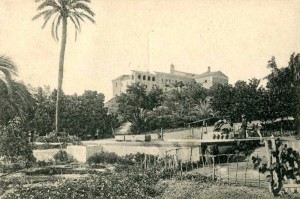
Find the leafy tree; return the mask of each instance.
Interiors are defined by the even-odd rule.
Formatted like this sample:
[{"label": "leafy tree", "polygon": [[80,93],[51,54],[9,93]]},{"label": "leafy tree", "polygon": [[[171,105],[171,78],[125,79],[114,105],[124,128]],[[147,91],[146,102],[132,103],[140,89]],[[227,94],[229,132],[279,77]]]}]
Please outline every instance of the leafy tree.
[{"label": "leafy tree", "polygon": [[291,72],[293,79],[292,83],[292,87],[295,89],[296,99],[296,108],[295,106],[296,112],[296,120],[297,126],[296,124],[297,129],[297,133],[300,134],[300,55],[299,53],[295,55],[295,53],[293,53],[290,58],[290,60],[288,64],[288,67]]},{"label": "leafy tree", "polygon": [[153,109],[161,104],[162,98],[162,91],[159,89],[154,89],[147,93],[145,85],[138,83],[128,86],[126,93],[123,93],[119,96],[117,96],[116,100],[118,104],[118,112],[123,116],[124,120],[128,121],[132,123],[132,131],[135,133],[140,133],[146,131],[148,124],[145,123],[149,121],[147,117],[150,117],[150,113]]},{"label": "leafy tree", "polygon": [[214,111],[221,117],[227,116],[231,117],[235,121],[239,121],[242,114],[246,114],[248,119],[252,120],[257,119],[263,118],[262,113],[266,114],[263,106],[265,101],[265,97],[264,93],[265,91],[263,87],[259,86],[260,80],[254,78],[250,79],[248,83],[244,81],[237,81],[234,86],[230,85],[218,85],[214,86],[210,89],[210,93],[212,98],[211,105]]},{"label": "leafy tree", "polygon": [[51,99],[51,94],[50,87],[40,88],[42,87],[40,87],[35,90],[33,95],[35,99],[35,104],[34,117],[32,121],[31,122],[31,132],[35,132],[39,135],[45,135],[50,132],[54,129],[54,125],[55,107],[55,97],[53,100],[53,95]]},{"label": "leafy tree", "polygon": [[84,18],[87,19],[93,23],[95,23],[92,17],[96,14],[84,3],[90,3],[90,0],[57,0],[59,1],[51,0],[38,0],[35,2],[41,2],[37,9],[40,13],[33,17],[33,21],[43,16],[45,21],[42,27],[43,29],[49,20],[54,17],[52,24],[52,31],[51,31],[53,39],[57,41],[59,40],[58,33],[58,28],[62,22],[61,42],[61,46],[59,62],[58,80],[58,84],[56,106],[56,115],[55,122],[56,132],[60,131],[59,130],[59,115],[60,99],[62,92],[64,60],[66,46],[67,40],[67,27],[68,19],[74,24],[75,28],[75,40],[78,32],[80,32],[81,26],[81,22],[84,22]]},{"label": "leafy tree", "polygon": [[272,58],[269,62],[268,67],[272,70],[270,74],[266,77],[268,81],[266,88],[268,89],[270,104],[272,115],[269,115],[271,119],[281,118],[285,117],[292,116],[296,117],[298,111],[297,110],[298,105],[297,104],[296,87],[292,86],[293,84],[293,74],[290,68],[286,67],[278,68],[275,61],[275,58]]},{"label": "leafy tree", "polygon": [[32,152],[31,145],[30,145],[25,133],[22,130],[21,120],[20,118],[16,118],[12,120],[11,120],[7,126],[0,126],[0,156],[3,156],[10,161],[15,162],[21,159],[22,159],[29,163],[35,160],[35,159]]},{"label": "leafy tree", "polygon": [[212,86],[209,91],[209,95],[212,97],[210,103],[214,112],[215,112],[217,116],[232,116],[232,111],[234,107],[235,103],[233,99],[234,93],[234,89],[232,85],[224,85],[219,84]]},{"label": "leafy tree", "polygon": [[199,104],[199,101],[203,101],[206,99],[207,95],[207,89],[203,88],[201,84],[194,82],[186,84],[181,83],[176,87],[166,92],[164,96],[164,101],[163,106],[166,107],[171,110],[174,119],[177,118],[183,125],[185,122],[189,122],[193,120],[192,118],[194,112],[194,108]]}]

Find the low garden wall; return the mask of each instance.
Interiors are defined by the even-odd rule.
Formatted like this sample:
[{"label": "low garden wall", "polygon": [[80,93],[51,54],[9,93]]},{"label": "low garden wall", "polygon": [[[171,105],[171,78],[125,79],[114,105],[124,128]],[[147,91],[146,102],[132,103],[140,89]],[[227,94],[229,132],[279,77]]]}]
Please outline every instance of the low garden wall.
[{"label": "low garden wall", "polygon": [[61,149],[45,149],[43,150],[33,150],[33,154],[34,156],[37,160],[38,161],[46,161],[46,162],[50,160],[54,160],[53,156],[57,153],[59,153],[57,152]]},{"label": "low garden wall", "polygon": [[68,148],[66,149],[67,153],[73,156],[77,161],[82,162],[86,162],[88,158],[96,153],[104,152],[103,151],[103,147],[98,145],[85,145],[87,146],[81,145],[71,145],[66,147]]},{"label": "low garden wall", "polygon": [[[103,151],[103,147],[99,145],[68,145],[66,149],[62,149],[65,151],[70,155],[71,155],[79,162],[86,162],[88,158],[96,153],[104,152]],[[33,150],[33,154],[37,161],[46,161],[54,160],[53,156],[57,153],[58,153],[60,149],[47,149],[43,150]]]}]

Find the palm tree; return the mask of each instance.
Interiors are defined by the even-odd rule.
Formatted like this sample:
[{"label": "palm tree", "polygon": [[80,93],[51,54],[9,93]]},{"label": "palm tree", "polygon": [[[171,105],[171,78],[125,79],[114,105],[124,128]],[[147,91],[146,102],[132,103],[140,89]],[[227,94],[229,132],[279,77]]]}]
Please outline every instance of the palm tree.
[{"label": "palm tree", "polygon": [[56,134],[58,131],[58,120],[60,100],[61,95],[62,91],[63,75],[64,61],[65,52],[67,39],[67,30],[68,20],[75,25],[75,41],[77,36],[77,32],[80,32],[81,28],[81,22],[85,22],[85,18],[93,23],[96,23],[92,17],[96,14],[84,3],[90,3],[90,0],[36,0],[36,2],[41,2],[37,9],[40,13],[33,17],[33,21],[43,16],[44,18],[44,23],[42,27],[43,29],[49,20],[53,17],[52,28],[51,34],[54,40],[59,41],[58,32],[58,28],[62,22],[61,45],[59,61],[58,82],[57,96],[56,105],[56,111],[55,126]]},{"label": "palm tree", "polygon": [[0,122],[1,123],[7,124],[8,121],[16,116],[20,116],[21,118],[27,114],[22,111],[27,110],[32,107],[32,95],[28,91],[26,86],[22,83],[15,80],[14,77],[17,76],[17,69],[16,65],[10,58],[6,56],[0,55],[0,104],[1,104],[0,108],[0,112],[7,113],[1,115]]},{"label": "palm tree", "polygon": [[201,118],[207,118],[213,116],[214,114],[212,109],[210,103],[205,100],[200,100],[198,104],[195,105],[193,109],[194,109],[191,113],[196,115],[197,116]]},{"label": "palm tree", "polygon": [[1,95],[7,91],[10,97],[12,96],[12,85],[13,79],[12,81],[12,76],[17,75],[17,68],[15,64],[10,58],[6,56],[0,55],[0,93]]}]

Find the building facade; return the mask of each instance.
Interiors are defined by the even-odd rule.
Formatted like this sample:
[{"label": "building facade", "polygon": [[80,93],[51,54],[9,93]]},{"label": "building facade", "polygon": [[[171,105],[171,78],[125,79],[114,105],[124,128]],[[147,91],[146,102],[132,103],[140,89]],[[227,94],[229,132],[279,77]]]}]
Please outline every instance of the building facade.
[{"label": "building facade", "polygon": [[216,84],[221,84],[223,85],[228,84],[228,77],[220,71],[212,72],[210,67],[208,67],[208,71],[204,73],[200,74],[187,73],[185,72],[175,70],[175,66],[172,64],[170,67],[170,73],[158,72],[154,72],[154,73],[132,70],[130,75],[122,75],[112,80],[113,88],[113,96],[115,96],[126,92],[127,86],[138,82],[144,84],[147,90],[149,91],[153,88],[161,88],[164,92],[171,88],[176,84],[180,82],[185,83],[183,84],[189,83],[195,81],[202,84],[204,88],[209,88]]}]

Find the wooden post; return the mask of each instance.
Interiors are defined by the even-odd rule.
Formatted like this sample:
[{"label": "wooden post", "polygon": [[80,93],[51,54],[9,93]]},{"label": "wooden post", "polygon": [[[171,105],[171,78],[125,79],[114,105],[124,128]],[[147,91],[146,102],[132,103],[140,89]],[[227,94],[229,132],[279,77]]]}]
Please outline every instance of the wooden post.
[{"label": "wooden post", "polygon": [[259,188],[260,186],[260,172],[258,172],[259,176],[258,175],[259,179]]},{"label": "wooden post", "polygon": [[[215,161],[213,161],[213,167],[212,165],[213,169],[213,180],[215,180]],[[213,158],[215,158],[214,155]]]},{"label": "wooden post", "polygon": [[245,175],[245,184],[246,186],[247,176],[248,164],[249,164],[250,156],[248,156],[248,159],[246,164]]},{"label": "wooden post", "polygon": [[182,161],[180,159],[180,167],[181,179],[182,180],[183,169],[182,168]]},{"label": "wooden post", "polygon": [[238,162],[239,152],[238,154],[236,164],[237,165],[236,170],[236,176],[235,183],[237,183],[237,179],[238,169],[239,165]]},{"label": "wooden post", "polygon": [[148,163],[148,168],[151,167],[151,155],[149,155],[148,158],[149,158]]},{"label": "wooden post", "polygon": [[229,168],[229,158],[230,156],[228,154],[227,161],[227,167],[228,181],[228,185],[229,183],[229,177],[230,173]]}]

